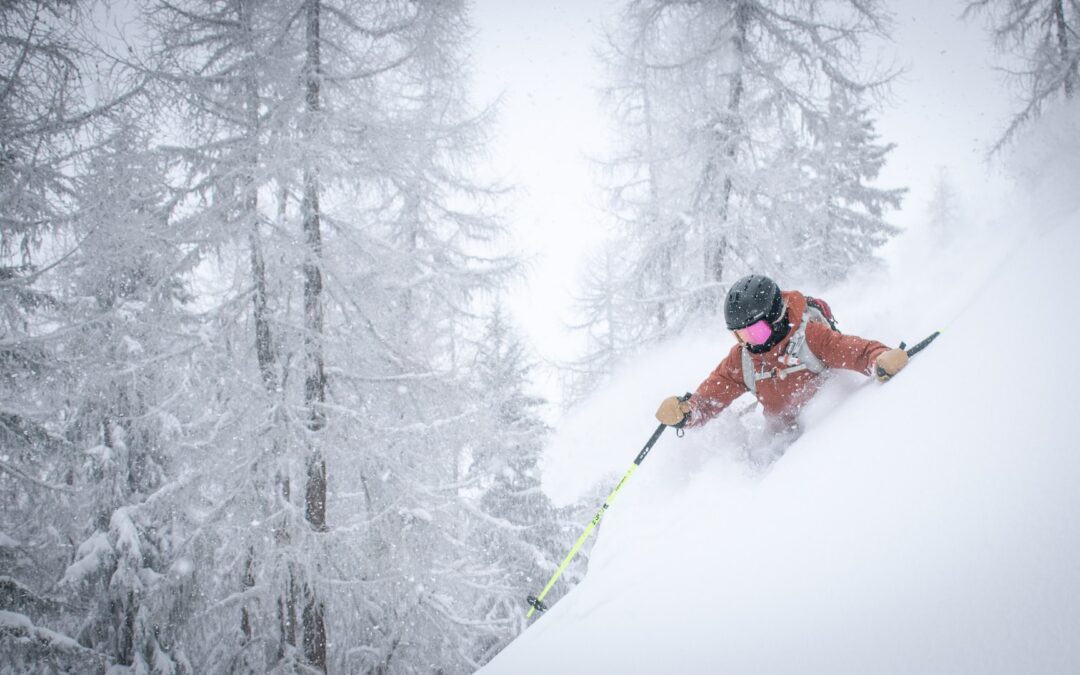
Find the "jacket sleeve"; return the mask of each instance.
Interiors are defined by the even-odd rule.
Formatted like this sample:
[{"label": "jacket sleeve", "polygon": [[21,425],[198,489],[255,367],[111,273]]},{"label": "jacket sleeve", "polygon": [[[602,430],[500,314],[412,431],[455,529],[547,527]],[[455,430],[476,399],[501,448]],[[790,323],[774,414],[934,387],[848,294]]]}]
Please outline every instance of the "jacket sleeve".
[{"label": "jacket sleeve", "polygon": [[716,416],[742,394],[748,391],[742,376],[741,347],[736,344],[729,353],[710,375],[697,389],[689,400],[690,411],[686,427],[701,426]]},{"label": "jacket sleeve", "polygon": [[807,325],[806,334],[807,344],[814,355],[831,368],[841,368],[855,371],[869,375],[877,357],[890,348],[877,341],[869,340],[853,335],[846,335],[832,330],[827,326],[818,322],[812,322]]}]

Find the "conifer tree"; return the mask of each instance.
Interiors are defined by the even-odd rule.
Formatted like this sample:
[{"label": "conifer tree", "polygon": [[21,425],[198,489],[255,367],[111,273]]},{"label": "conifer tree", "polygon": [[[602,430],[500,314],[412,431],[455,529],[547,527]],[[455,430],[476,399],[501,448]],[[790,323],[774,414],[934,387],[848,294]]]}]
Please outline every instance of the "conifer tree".
[{"label": "conifer tree", "polygon": [[955,229],[958,224],[959,211],[957,203],[957,197],[950,178],[947,168],[942,165],[936,173],[933,185],[931,198],[927,205],[926,213],[928,226],[933,237],[940,244],[946,244],[955,234]]},{"label": "conifer tree", "polygon": [[80,328],[64,341],[65,352],[75,359],[77,376],[69,383],[73,404],[66,425],[67,436],[86,458],[77,474],[77,506],[92,519],[82,531],[78,550],[60,583],[70,596],[89,607],[79,631],[79,641],[109,656],[112,663],[139,668],[175,666],[184,659],[173,635],[180,628],[171,615],[182,596],[173,585],[174,543],[184,530],[185,520],[164,496],[175,490],[175,445],[186,411],[175,404],[188,354],[199,344],[187,305],[191,298],[184,278],[193,265],[170,222],[163,158],[146,150],[146,133],[135,124],[132,111],[102,131],[106,136],[80,178],[78,217],[72,225],[82,239],[70,262],[61,292],[69,304],[68,321]]},{"label": "conifer tree", "polygon": [[845,2],[828,5],[812,0],[789,3],[755,0],[708,3],[638,0],[627,3],[605,57],[614,74],[608,97],[622,133],[620,148],[610,162],[612,207],[618,221],[613,240],[625,257],[617,288],[634,290],[612,294],[592,288],[585,293],[598,298],[622,295],[626,311],[640,326],[635,335],[619,336],[630,348],[680,330],[692,316],[718,310],[727,284],[751,270],[783,278],[834,281],[872,257],[873,249],[897,231],[883,220],[886,211],[897,206],[902,192],[870,187],[890,148],[877,142],[868,102],[872,94],[886,86],[891,76],[870,74],[860,52],[865,39],[886,34],[887,20],[879,3]]},{"label": "conifer tree", "polygon": [[163,93],[181,101],[177,136],[160,142],[184,173],[181,226],[206,235],[201,249],[221,299],[206,312],[208,349],[198,353],[189,376],[211,406],[205,426],[192,425],[205,480],[193,499],[206,507],[184,552],[196,569],[199,622],[186,623],[183,640],[195,670],[410,670],[432,662],[457,672],[478,666],[464,656],[475,633],[500,633],[445,599],[458,574],[453,563],[469,556],[460,536],[460,455],[470,431],[460,426],[473,407],[455,393],[469,382],[455,362],[460,336],[471,330],[474,294],[495,286],[514,265],[486,254],[502,226],[484,211],[495,192],[472,180],[462,168],[484,141],[481,117],[470,116],[464,104],[462,42],[466,35],[463,7],[457,3],[261,2],[233,0],[219,3],[161,3],[148,16],[160,47],[143,65]]},{"label": "conifer tree", "polygon": [[[162,484],[161,421],[153,409],[162,382],[148,367],[156,359],[157,311],[171,313],[173,252],[153,250],[142,235],[161,219],[154,163],[135,169],[122,140],[137,85],[123,90],[86,75],[96,72],[91,48],[77,29],[90,14],[82,2],[25,2],[0,6],[4,71],[0,99],[0,190],[5,207],[0,226],[2,341],[2,418],[5,557],[11,555],[5,587],[15,619],[2,633],[0,650],[19,662],[66,670],[98,669],[110,663],[135,664],[140,649],[153,650],[154,636],[141,640],[136,586],[144,590],[164,562],[145,551],[129,559],[128,573],[113,563],[119,537],[138,548],[140,537],[131,527],[112,528],[113,540],[105,532],[129,503],[140,501]],[[112,556],[105,586],[127,590],[111,596],[115,617],[110,639],[97,639],[87,617],[69,612],[85,598],[66,596],[64,581],[84,571],[90,576]],[[93,551],[95,561],[78,567]]]},{"label": "conifer tree", "polygon": [[985,13],[996,46],[1003,53],[1020,61],[1017,69],[1007,71],[1020,90],[1022,106],[992,149],[996,152],[1009,142],[1020,127],[1037,117],[1048,103],[1057,98],[1072,99],[1080,86],[1080,4],[1074,0],[969,0],[964,13],[965,18]]},{"label": "conifer tree", "polygon": [[[493,214],[500,190],[475,179],[470,169],[485,146],[488,113],[467,106],[467,10],[463,2],[370,2],[358,0],[147,0],[131,29],[131,44],[79,42],[93,35],[78,3],[10,3],[0,9],[10,70],[3,84],[0,189],[10,205],[2,223],[0,393],[2,509],[0,597],[5,598],[0,650],[18,644],[17,663],[82,673],[118,668],[142,672],[389,672],[473,672],[521,629],[521,600],[565,546],[559,514],[539,492],[535,464],[546,428],[536,414],[541,402],[525,393],[522,347],[502,326],[483,339],[483,305],[515,269],[515,260],[498,255],[503,225]],[[78,70],[91,60],[104,77],[89,84]]]}]

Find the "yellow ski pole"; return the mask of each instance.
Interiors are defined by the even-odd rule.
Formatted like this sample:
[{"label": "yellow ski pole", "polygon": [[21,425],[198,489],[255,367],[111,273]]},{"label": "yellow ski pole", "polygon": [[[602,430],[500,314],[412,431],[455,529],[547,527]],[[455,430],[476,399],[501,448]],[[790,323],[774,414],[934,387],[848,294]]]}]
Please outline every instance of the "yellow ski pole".
[{"label": "yellow ski pole", "polygon": [[[535,611],[545,612],[548,608],[543,600],[596,527],[611,504],[626,483],[644,460],[667,426],[660,424],[635,459],[633,463],[606,499],[546,585],[538,596],[528,596],[527,601],[530,607],[526,618],[531,618]],[[692,394],[688,393],[679,399],[686,402]]]}]

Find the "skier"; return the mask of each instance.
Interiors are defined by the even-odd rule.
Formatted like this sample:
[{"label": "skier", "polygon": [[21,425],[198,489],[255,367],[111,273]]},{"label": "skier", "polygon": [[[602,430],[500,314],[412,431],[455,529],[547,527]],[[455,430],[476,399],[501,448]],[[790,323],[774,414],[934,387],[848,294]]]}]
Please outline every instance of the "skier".
[{"label": "skier", "polygon": [[827,370],[840,368],[870,374],[875,373],[882,382],[897,374],[907,364],[908,353],[902,348],[891,349],[879,342],[841,333],[836,330],[828,306],[797,291],[781,291],[773,279],[760,275],[750,275],[741,279],[731,287],[725,302],[726,326],[733,331],[738,342],[688,400],[670,396],[661,403],[655,417],[663,424],[679,428],[701,426],[716,416],[742,394],[752,392],[761,403],[773,431],[796,430],[799,410],[817,391],[823,380],[821,374]]}]

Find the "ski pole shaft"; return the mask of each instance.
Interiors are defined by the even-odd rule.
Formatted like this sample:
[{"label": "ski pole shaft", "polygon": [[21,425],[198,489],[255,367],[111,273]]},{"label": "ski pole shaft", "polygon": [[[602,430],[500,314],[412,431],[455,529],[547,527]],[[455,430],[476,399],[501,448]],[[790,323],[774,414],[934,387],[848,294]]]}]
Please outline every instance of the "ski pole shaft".
[{"label": "ski pole shaft", "polygon": [[924,349],[926,347],[941,334],[941,330],[935,332],[906,351],[909,357],[913,356]]},{"label": "ski pole shaft", "polygon": [[[621,490],[644,460],[668,425],[660,424],[639,453],[632,464],[598,510],[590,522],[538,596],[529,596],[527,601],[531,605],[526,617],[530,619],[536,610],[545,611],[547,608],[542,601],[563,573],[598,524]],[[679,399],[683,401],[690,399],[689,393]]]}]

